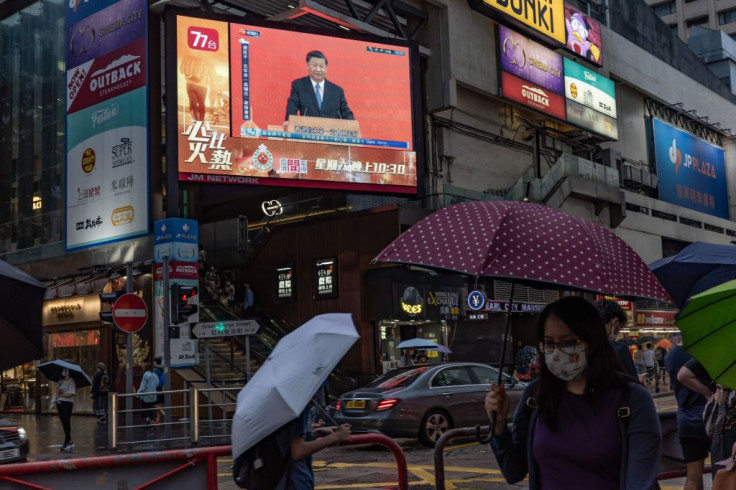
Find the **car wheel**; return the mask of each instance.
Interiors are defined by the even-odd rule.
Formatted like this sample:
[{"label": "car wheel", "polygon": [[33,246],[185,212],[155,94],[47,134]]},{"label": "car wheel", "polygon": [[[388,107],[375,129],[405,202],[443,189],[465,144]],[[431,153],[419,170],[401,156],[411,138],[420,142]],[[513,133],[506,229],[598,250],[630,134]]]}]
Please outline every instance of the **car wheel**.
[{"label": "car wheel", "polygon": [[441,410],[432,410],[424,416],[420,428],[419,439],[422,444],[430,447],[434,447],[436,443],[442,436],[442,435],[453,427],[452,423],[448,414]]}]

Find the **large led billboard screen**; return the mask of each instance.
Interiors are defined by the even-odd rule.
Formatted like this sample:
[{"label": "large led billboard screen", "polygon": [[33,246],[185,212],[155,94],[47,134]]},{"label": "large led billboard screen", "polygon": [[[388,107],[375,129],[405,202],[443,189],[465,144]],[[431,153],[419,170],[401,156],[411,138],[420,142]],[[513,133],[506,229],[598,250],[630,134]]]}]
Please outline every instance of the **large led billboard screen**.
[{"label": "large led billboard screen", "polygon": [[415,193],[417,184],[417,127],[412,74],[416,51],[407,42],[325,34],[272,24],[250,25],[224,20],[172,14],[176,48],[175,69],[170,65],[167,85],[176,87],[177,142],[179,179],[185,181],[328,188],[397,193]]}]

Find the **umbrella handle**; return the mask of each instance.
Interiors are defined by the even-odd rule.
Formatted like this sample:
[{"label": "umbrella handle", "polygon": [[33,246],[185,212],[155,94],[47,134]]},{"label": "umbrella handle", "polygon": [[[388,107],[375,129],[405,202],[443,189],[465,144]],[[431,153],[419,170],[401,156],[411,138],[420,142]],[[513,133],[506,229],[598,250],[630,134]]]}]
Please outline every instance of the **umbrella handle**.
[{"label": "umbrella handle", "polygon": [[494,411],[492,414],[492,419],[489,434],[488,436],[481,435],[481,426],[479,425],[476,426],[476,438],[479,443],[484,445],[489,443],[492,439],[492,435],[493,427],[495,427],[495,423],[497,415],[497,412]]}]

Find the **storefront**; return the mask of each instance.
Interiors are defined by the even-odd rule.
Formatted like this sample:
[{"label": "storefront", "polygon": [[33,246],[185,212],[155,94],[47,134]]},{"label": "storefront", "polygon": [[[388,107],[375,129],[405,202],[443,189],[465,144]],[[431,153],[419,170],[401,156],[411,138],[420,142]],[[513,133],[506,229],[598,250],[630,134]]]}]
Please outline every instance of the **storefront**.
[{"label": "storefront", "polygon": [[[377,367],[378,372],[385,372],[398,366],[401,352],[397,347],[401,342],[415,338],[423,338],[447,347],[450,342],[448,323],[454,323],[465,314],[462,305],[464,279],[459,276],[443,276],[397,268],[369,270],[366,274],[367,289],[370,299],[370,317],[376,327],[376,350],[378,354]],[[415,351],[417,361],[432,363],[446,359],[446,355],[433,349]]]}]

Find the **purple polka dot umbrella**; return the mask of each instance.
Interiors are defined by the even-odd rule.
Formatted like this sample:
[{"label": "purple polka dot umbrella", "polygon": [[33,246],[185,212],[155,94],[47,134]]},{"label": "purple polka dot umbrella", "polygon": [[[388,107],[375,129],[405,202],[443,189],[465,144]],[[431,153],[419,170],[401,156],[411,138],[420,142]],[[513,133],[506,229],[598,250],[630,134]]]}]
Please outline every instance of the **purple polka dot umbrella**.
[{"label": "purple polka dot umbrella", "polygon": [[415,265],[467,274],[476,277],[490,277],[546,288],[581,290],[624,298],[649,298],[671,303],[672,299],[648,267],[632,248],[607,228],[539,204],[517,201],[483,201],[458,204],[440,210],[423,219],[393,241],[375,258],[374,262],[389,262]]},{"label": "purple polka dot umbrella", "polygon": [[[414,225],[391,243],[373,261],[415,265],[467,274],[474,277],[490,277],[542,288],[567,289],[606,294],[622,298],[648,298],[672,303],[672,299],[649,268],[632,248],[608,229],[588,221],[542,205],[519,201],[480,201],[453,205],[435,212]],[[503,342],[498,382],[500,383],[507,342]],[[506,322],[504,339],[508,338],[510,314]],[[510,299],[513,304],[513,286]],[[478,430],[478,439],[483,441]]]}]

